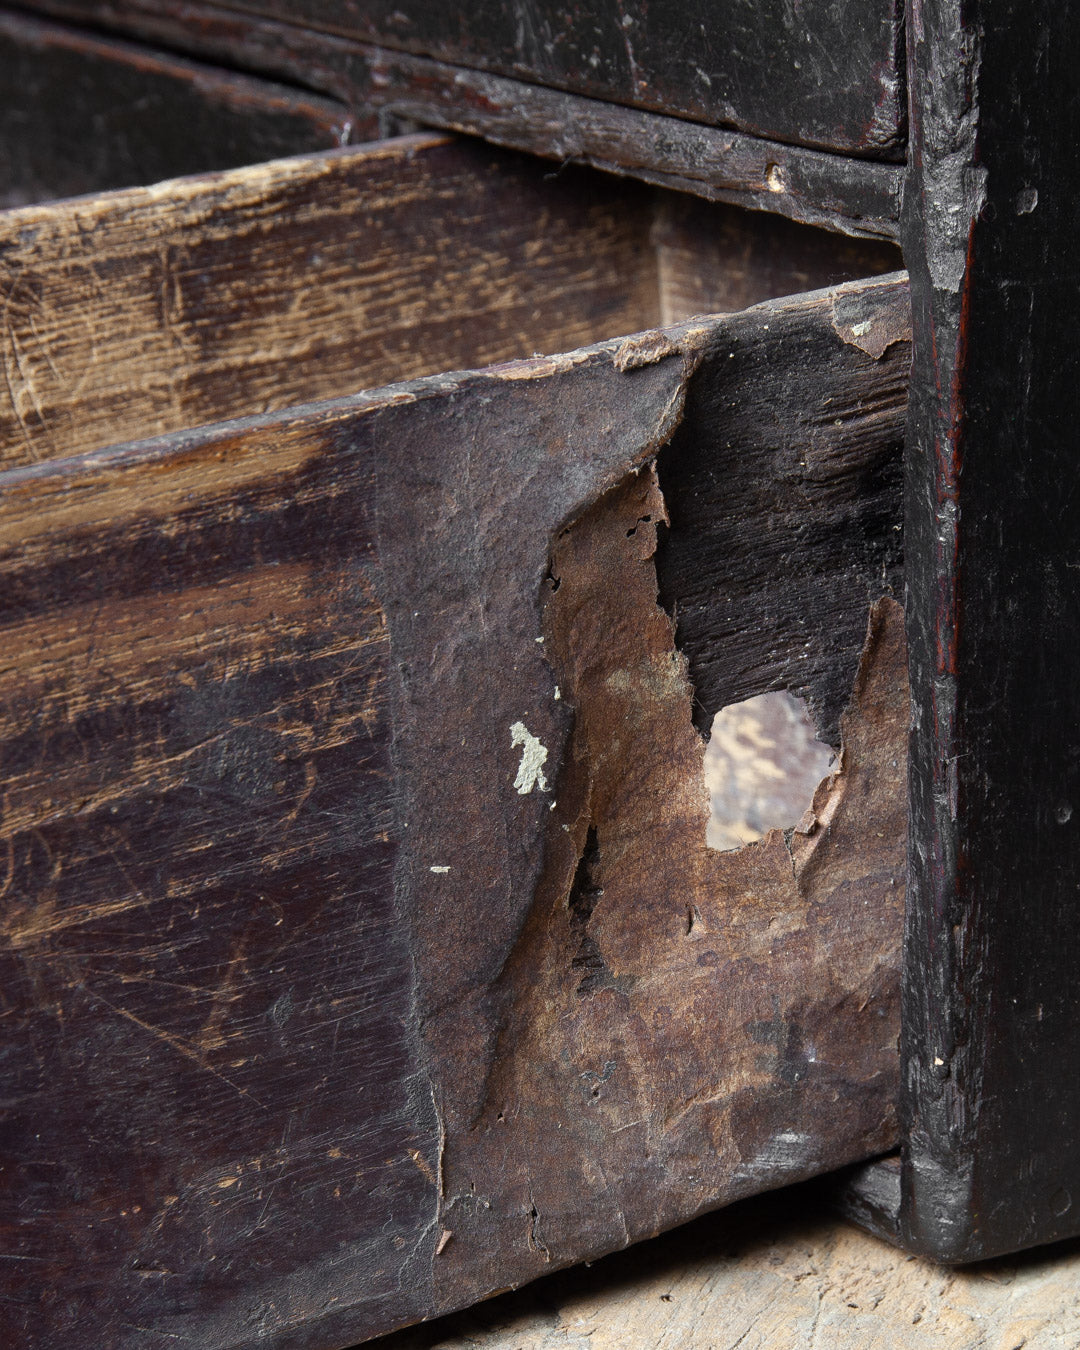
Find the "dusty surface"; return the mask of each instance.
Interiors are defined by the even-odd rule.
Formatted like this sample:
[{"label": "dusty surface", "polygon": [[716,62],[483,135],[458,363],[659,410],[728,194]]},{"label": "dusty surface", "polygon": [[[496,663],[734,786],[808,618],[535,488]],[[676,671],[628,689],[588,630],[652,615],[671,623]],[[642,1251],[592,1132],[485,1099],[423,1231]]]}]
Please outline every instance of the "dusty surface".
[{"label": "dusty surface", "polygon": [[1071,1242],[955,1272],[906,1255],[831,1216],[811,1188],[794,1188],[746,1202],[604,1261],[563,1273],[458,1316],[378,1342],[379,1350],[693,1350],[973,1350],[1072,1350],[1080,1344],[1080,1243]]}]

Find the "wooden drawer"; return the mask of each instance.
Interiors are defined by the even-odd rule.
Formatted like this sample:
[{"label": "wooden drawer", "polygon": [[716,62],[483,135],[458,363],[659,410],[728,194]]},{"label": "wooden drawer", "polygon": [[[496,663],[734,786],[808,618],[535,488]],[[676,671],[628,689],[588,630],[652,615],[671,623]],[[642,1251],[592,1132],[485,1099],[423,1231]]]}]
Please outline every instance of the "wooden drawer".
[{"label": "wooden drawer", "polygon": [[301,0],[244,0],[234,7],[370,43],[596,98],[746,131],[765,137],[843,153],[889,156],[903,149],[902,10],[891,0],[876,0],[870,4],[811,4],[796,8],[770,0],[736,0],[721,7],[696,0],[691,4],[603,2],[575,9],[546,0],[524,6],[500,0],[464,7],[440,7],[394,0]]},{"label": "wooden drawer", "polygon": [[[784,254],[732,212],[431,135],[14,211],[0,217],[0,267],[6,296],[1,487],[6,1024],[8,1317],[37,1343],[341,1346],[603,1252],[744,1195],[879,1153],[894,1145],[907,706],[898,580],[900,448],[907,382],[907,280],[894,275],[703,318],[686,313],[890,263],[887,249],[777,224]],[[717,709],[774,688],[803,694],[841,758],[800,823],[733,852],[708,848],[702,732]]]},{"label": "wooden drawer", "polygon": [[[743,45],[739,3],[718,18],[729,40],[717,59],[680,12],[665,30],[666,5],[613,10],[601,0],[545,33],[545,6],[531,5],[520,34],[506,30],[503,9],[485,4],[483,23],[375,3],[233,8],[203,0],[38,0],[35,7],[302,89],[348,108],[358,139],[424,126],[461,131],[559,163],[579,162],[710,200],[748,206],[863,237],[902,239],[912,279],[912,384],[904,463],[904,544],[912,710],[901,1090],[902,1150],[899,1166],[873,1164],[851,1194],[859,1218],[916,1252],[950,1260],[978,1259],[1074,1233],[1080,1184],[1070,1143],[1080,1127],[1080,1081],[1060,1068],[1080,1045],[1080,1019],[1069,976],[1080,959],[1080,929],[1061,920],[1072,912],[1080,837],[1074,830],[1078,752],[1068,728],[1080,724],[1075,668],[1077,515],[1064,471],[1077,417],[1067,338],[1078,298],[1071,259],[1076,137],[1073,70],[1078,28],[1068,7],[1043,5],[1030,14],[980,0],[906,0],[908,127],[892,116],[896,55],[869,73],[859,55],[900,25],[871,6],[868,48],[858,21],[822,51],[838,78],[800,92],[798,41],[821,39],[833,20],[813,6],[770,26],[771,4],[755,5],[754,44]],[[727,554],[688,546],[682,576],[702,583],[693,605],[664,581],[672,540],[697,516],[677,509],[668,452],[661,486],[673,529],[658,536],[656,576],[696,693],[705,688],[711,655],[744,650],[737,604],[722,624],[712,618]],[[661,322],[718,305],[694,258],[694,221],[678,210],[658,263],[661,296],[699,297],[685,310],[661,308]],[[691,477],[686,502],[701,506],[702,538],[723,540],[727,483],[698,488]],[[807,577],[781,544],[759,576],[785,576],[781,598]],[[779,620],[783,610],[763,579],[754,608]],[[690,259],[674,289],[664,279],[675,258]],[[764,114],[752,111],[765,71],[769,86]],[[713,81],[713,107],[694,81],[701,70]],[[862,99],[862,128],[845,120]],[[773,495],[774,523],[788,509]],[[670,83],[679,66],[695,78]]]},{"label": "wooden drawer", "polygon": [[762,0],[738,0],[725,6],[618,3],[606,0],[568,10],[546,2],[514,7],[497,0],[464,8],[313,0],[300,6],[264,0],[225,6],[209,0],[34,0],[31,8],[94,25],[330,96],[350,108],[357,140],[418,126],[461,131],[562,162],[577,161],[717,200],[755,207],[857,235],[896,238],[905,143],[902,26],[894,0],[793,7]]}]

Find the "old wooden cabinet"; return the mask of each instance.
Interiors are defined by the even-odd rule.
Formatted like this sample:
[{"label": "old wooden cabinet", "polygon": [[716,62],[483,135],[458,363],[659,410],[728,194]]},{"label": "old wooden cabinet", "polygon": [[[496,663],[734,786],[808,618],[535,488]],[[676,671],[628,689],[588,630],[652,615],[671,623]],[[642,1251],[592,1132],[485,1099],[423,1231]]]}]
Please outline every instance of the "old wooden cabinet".
[{"label": "old wooden cabinet", "polygon": [[[5,1114],[5,1313],[19,1344],[341,1346],[618,1246],[750,1192],[896,1151],[850,1177],[842,1201],[863,1221],[941,1259],[967,1259],[1073,1232],[1076,1011],[1071,985],[1072,806],[1071,349],[1058,340],[1074,285],[1063,257],[1070,178],[1069,19],[1049,15],[1032,44],[1006,6],[915,5],[905,21],[887,4],[778,16],[758,4],[675,15],[664,6],[408,8],[328,1],[302,7],[54,0],[1,19],[6,213],[0,220],[5,329],[2,437]],[[716,710],[772,688],[801,694],[839,758],[797,826],[730,853],[708,848],[703,734]],[[163,173],[218,172],[141,187]]]}]

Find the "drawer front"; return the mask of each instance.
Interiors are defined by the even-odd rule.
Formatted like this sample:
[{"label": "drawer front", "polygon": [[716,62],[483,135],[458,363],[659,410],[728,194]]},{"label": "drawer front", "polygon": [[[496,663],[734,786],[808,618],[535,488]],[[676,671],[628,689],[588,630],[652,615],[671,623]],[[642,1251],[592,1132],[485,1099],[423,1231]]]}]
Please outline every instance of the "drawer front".
[{"label": "drawer front", "polygon": [[690,0],[684,3],[601,0],[571,7],[551,0],[491,0],[466,6],[442,6],[398,0],[244,0],[240,8],[387,46],[623,104],[743,129],[764,137],[848,153],[890,155],[902,150],[903,108],[901,9],[890,0],[819,0],[795,7],[780,0]]}]

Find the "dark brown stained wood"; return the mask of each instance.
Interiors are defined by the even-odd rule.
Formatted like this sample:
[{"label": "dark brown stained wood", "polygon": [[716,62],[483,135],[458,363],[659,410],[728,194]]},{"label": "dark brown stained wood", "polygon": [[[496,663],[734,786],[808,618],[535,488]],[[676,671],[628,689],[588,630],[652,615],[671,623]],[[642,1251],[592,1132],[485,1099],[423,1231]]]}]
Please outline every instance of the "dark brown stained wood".
[{"label": "dark brown stained wood", "polygon": [[552,561],[553,594],[545,622],[561,694],[575,704],[576,724],[559,776],[551,780],[552,818],[535,904],[490,996],[501,1005],[499,1040],[481,1090],[465,1096],[456,1078],[446,1095],[462,1114],[460,1129],[448,1127],[442,1159],[445,1303],[481,1295],[497,1268],[489,1252],[515,1252],[519,1273],[540,1275],[575,1251],[585,1257],[644,1238],[716,1204],[836,1167],[850,1151],[885,1148],[895,1136],[898,936],[902,915],[906,704],[901,610],[888,599],[873,614],[854,710],[844,724],[844,772],[820,785],[804,835],[771,831],[761,843],[729,854],[707,849],[702,740],[692,725],[692,693],[665,614],[657,605],[651,551],[664,504],[648,471],[608,496],[560,540]]},{"label": "dark brown stained wood", "polygon": [[313,156],[0,215],[0,288],[5,298],[0,348],[0,463],[7,467],[433,373],[575,346],[654,323],[658,312],[655,252],[648,239],[650,195],[576,170],[551,179],[544,165],[491,148],[429,135]]},{"label": "dark brown stained wood", "polygon": [[850,233],[889,238],[896,237],[902,170],[897,164],[830,153],[552,88],[308,29],[183,0],[40,0],[35,7],[107,26],[227,64],[251,69],[322,91],[348,103],[362,120],[378,116],[387,130],[401,124],[445,127],[560,161],[574,160],[708,198],[783,214],[800,221]]},{"label": "dark brown stained wood", "polygon": [[859,239],[801,225],[774,215],[747,211],[684,194],[665,193],[659,198],[651,236],[657,250],[662,324],[677,323],[698,314],[738,311],[768,300],[902,269],[901,251],[885,241]]},{"label": "dark brown stained wood", "polygon": [[603,100],[737,128],[781,141],[813,145],[829,151],[881,156],[903,154],[903,92],[901,8],[891,0],[788,6],[780,0],[729,0],[721,7],[704,0],[595,0],[565,5],[555,0],[480,0],[468,6],[434,5],[414,0],[235,0],[224,9],[240,9],[364,41]]},{"label": "dark brown stained wood", "polygon": [[[801,833],[720,855],[704,847],[707,805],[688,664],[657,596],[655,541],[673,435],[722,446],[727,410],[715,390],[740,405],[757,375],[729,352],[775,349],[788,414],[820,404],[843,371],[862,370],[868,388],[854,420],[868,465],[894,444],[895,394],[874,386],[874,337],[893,330],[904,280],[891,278],[466,376],[436,377],[373,394],[7,472],[0,477],[0,756],[5,767],[0,942],[6,1128],[0,1214],[7,1337],[41,1346],[338,1347],[604,1251],[742,1195],[858,1159],[893,1146],[907,701],[900,610],[887,596],[837,638],[854,681],[839,773],[821,785]],[[850,475],[853,428],[822,419],[814,477],[789,481],[788,511],[810,521],[829,503],[829,456]],[[831,567],[836,541],[804,529],[773,578]],[[728,557],[716,583],[754,592],[754,557]],[[731,650],[733,666],[761,667],[761,653]]]},{"label": "dark brown stained wood", "polygon": [[344,104],[285,86],[218,69],[128,43],[0,10],[0,207],[135,185],[342,145],[350,141],[354,118]]},{"label": "dark brown stained wood", "polygon": [[308,1344],[303,1322],[362,1297],[357,1335],[398,1317],[401,1282],[435,1208],[436,1126],[413,1025],[409,945],[394,908],[395,818],[386,624],[375,593],[374,460],[336,456],[334,487],[303,474],[318,445],[309,432],[281,427],[186,450],[181,443],[2,485],[5,577],[2,694],[4,857],[0,942],[5,1100],[1,1212],[5,1344],[53,1346]]},{"label": "dark brown stained wood", "polygon": [[[790,301],[792,317],[804,303],[822,317],[814,324],[777,318],[766,305],[747,314],[713,379],[699,378],[689,396],[687,417],[660,462],[660,479],[672,525],[657,552],[661,601],[675,620],[678,643],[687,656],[695,695],[695,722],[706,733],[717,710],[767,689],[787,688],[807,698],[824,740],[836,746],[840,715],[848,699],[867,605],[883,591],[902,595],[902,447],[910,350],[907,284],[895,280],[839,287],[829,298]],[[737,584],[717,581],[730,573],[733,558],[741,560]],[[807,548],[813,550],[813,567],[798,563]]]}]

